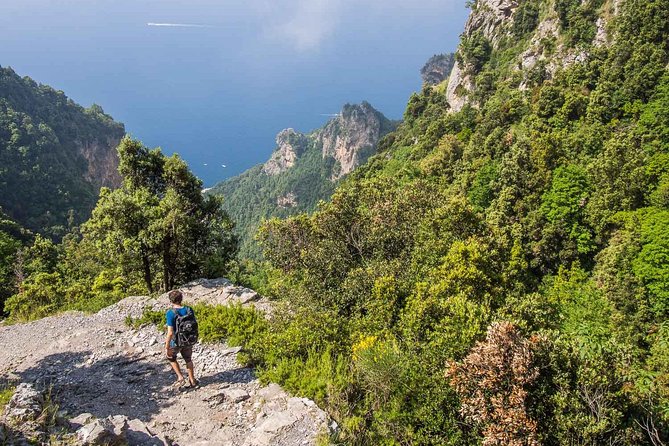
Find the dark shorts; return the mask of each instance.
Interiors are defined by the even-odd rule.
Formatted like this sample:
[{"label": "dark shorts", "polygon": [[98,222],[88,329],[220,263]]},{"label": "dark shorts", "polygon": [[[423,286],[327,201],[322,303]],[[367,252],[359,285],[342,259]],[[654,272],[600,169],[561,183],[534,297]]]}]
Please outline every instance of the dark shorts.
[{"label": "dark shorts", "polygon": [[167,351],[167,359],[171,362],[177,361],[177,355],[180,353],[185,362],[192,362],[192,346],[185,346],[183,347],[169,347]]}]

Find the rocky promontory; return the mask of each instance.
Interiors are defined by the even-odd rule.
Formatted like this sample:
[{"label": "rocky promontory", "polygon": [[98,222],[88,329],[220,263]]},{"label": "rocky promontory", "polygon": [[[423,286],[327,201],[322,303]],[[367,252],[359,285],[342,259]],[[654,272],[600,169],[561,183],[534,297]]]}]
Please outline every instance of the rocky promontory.
[{"label": "rocky promontory", "polygon": [[[195,345],[193,356],[201,388],[181,392],[171,387],[174,377],[163,351],[163,334],[156,326],[146,325],[136,330],[125,323],[126,317],[137,318],[148,308],[164,311],[167,307],[167,296],[155,298],[140,296],[129,297],[92,315],[70,312],[27,323],[0,327],[0,344],[14,347],[0,350],[0,375],[3,381],[19,384],[1,420],[0,443],[21,445],[30,441],[49,444],[43,414],[48,412],[46,402],[50,400],[57,409],[52,415],[58,428],[68,432],[64,438],[72,444],[186,445],[190,446],[221,445],[257,446],[268,445],[314,445],[317,437],[329,431],[328,416],[310,400],[289,395],[276,384],[262,385],[256,377],[253,370],[237,362],[236,357],[239,348],[221,343]],[[195,281],[181,288],[189,304],[204,303],[215,305],[240,304],[267,310],[270,303],[252,290],[234,285],[225,279]]]}]

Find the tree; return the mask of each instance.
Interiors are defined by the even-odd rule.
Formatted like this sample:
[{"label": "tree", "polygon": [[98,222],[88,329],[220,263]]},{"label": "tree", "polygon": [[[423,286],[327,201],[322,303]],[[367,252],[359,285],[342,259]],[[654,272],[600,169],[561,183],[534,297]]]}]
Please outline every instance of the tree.
[{"label": "tree", "polygon": [[527,386],[535,381],[539,374],[538,368],[533,365],[533,350],[537,341],[524,339],[513,324],[506,322],[497,322],[490,326],[485,340],[477,344],[460,364],[452,363],[445,374],[461,399],[460,412],[466,420],[483,429],[483,446],[502,445],[525,446],[538,446],[537,433],[537,423],[528,416],[526,409]]},{"label": "tree", "polygon": [[221,207],[221,199],[213,196],[205,198],[201,194],[202,182],[190,172],[185,162],[176,155],[167,158],[159,149],[149,150],[138,141],[125,137],[118,148],[120,161],[119,171],[123,177],[123,187],[113,191],[104,188],[91,218],[83,227],[84,238],[91,239],[102,253],[109,253],[115,264],[128,274],[141,275],[148,291],[152,292],[158,288],[169,291],[176,283],[186,281],[205,274],[220,274],[236,253],[237,239],[232,233],[233,223]]}]

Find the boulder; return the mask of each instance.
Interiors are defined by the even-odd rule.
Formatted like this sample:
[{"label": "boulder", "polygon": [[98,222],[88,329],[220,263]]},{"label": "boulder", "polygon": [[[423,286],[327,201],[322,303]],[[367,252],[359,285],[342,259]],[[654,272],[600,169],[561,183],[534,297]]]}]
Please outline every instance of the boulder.
[{"label": "boulder", "polygon": [[33,384],[21,383],[17,387],[5,410],[5,415],[6,419],[13,423],[27,422],[36,420],[41,414],[43,409],[44,399],[43,394],[34,388]]},{"label": "boulder", "polygon": [[134,419],[127,421],[126,439],[129,445],[138,446],[170,446],[171,442],[163,435],[154,435],[149,429],[144,422],[138,419]]},{"label": "boulder", "polygon": [[93,421],[94,417],[91,413],[82,413],[69,419],[69,423],[72,429],[76,430],[85,425]]},{"label": "boulder", "polygon": [[[82,427],[78,429],[76,433],[79,440],[83,445],[87,445],[94,446],[98,445],[113,446],[120,446],[126,443],[125,433],[109,419],[112,417],[104,419],[97,419],[88,423]],[[121,435],[117,434],[117,429]]]},{"label": "boulder", "polygon": [[239,403],[248,399],[250,396],[248,392],[242,389],[238,388],[229,388],[222,392],[226,401],[230,401],[235,403]]}]

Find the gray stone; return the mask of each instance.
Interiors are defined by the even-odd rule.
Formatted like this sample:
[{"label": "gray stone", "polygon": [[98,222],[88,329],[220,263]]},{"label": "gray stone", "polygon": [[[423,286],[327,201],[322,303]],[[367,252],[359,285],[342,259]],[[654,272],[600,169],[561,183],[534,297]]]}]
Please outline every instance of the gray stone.
[{"label": "gray stone", "polygon": [[281,387],[278,384],[272,383],[267,386],[259,389],[257,393],[259,397],[266,401],[273,400],[281,396],[284,396],[285,394]]},{"label": "gray stone", "polygon": [[72,428],[76,430],[77,429],[91,422],[94,418],[92,414],[88,413],[82,413],[68,420]]},{"label": "gray stone", "polygon": [[223,355],[235,354],[241,351],[242,349],[241,345],[236,347],[232,347],[221,351],[220,354]]},{"label": "gray stone", "polygon": [[260,431],[271,433],[276,433],[285,428],[292,426],[298,419],[294,414],[289,411],[284,411],[280,412],[277,412],[267,416],[267,417],[257,429],[262,430]]},{"label": "gray stone", "polygon": [[107,418],[111,423],[113,427],[113,430],[116,435],[120,437],[125,437],[127,431],[129,427],[128,423],[129,421],[127,416],[121,415],[115,415]]},{"label": "gray stone", "polygon": [[155,436],[149,429],[144,422],[138,419],[135,419],[127,421],[126,439],[129,445],[138,446],[168,446],[172,443],[163,435]]},{"label": "gray stone", "polygon": [[115,433],[115,425],[108,419],[97,419],[78,429],[76,433],[78,438],[83,445],[95,446],[100,445],[119,446],[125,443],[125,438]]},{"label": "gray stone", "polygon": [[32,384],[22,383],[17,386],[13,395],[6,407],[5,412],[5,417],[15,423],[31,421],[35,420],[41,415],[44,402],[43,394],[36,390]]}]

